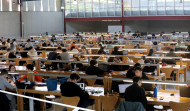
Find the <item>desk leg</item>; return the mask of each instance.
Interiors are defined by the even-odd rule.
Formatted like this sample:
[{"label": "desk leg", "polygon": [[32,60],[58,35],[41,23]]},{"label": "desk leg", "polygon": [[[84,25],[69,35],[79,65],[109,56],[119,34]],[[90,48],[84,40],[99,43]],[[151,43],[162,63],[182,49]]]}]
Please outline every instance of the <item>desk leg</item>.
[{"label": "desk leg", "polygon": [[[179,70],[176,70],[176,81],[179,82]],[[179,88],[178,84],[177,86],[176,84],[176,90],[180,89]]]},{"label": "desk leg", "polygon": [[187,82],[187,66],[184,70],[184,82]]},{"label": "desk leg", "polygon": [[[167,89],[166,88],[166,85],[164,83],[163,85],[163,90]],[[166,76],[165,76],[162,78],[164,80],[162,81],[166,81]]]},{"label": "desk leg", "polygon": [[101,111],[101,106],[100,99],[98,98],[96,99],[95,100],[95,110],[97,111]]},{"label": "desk leg", "polygon": [[[46,103],[44,102],[40,102],[40,109],[44,111],[46,111]],[[42,94],[40,95],[40,99],[41,99],[45,100],[45,96],[46,95]]]},{"label": "desk leg", "polygon": [[[17,107],[18,111],[24,111],[24,106],[23,108],[24,103],[23,102],[23,98],[18,96],[17,97],[17,105],[18,109]],[[24,95],[23,94],[21,91],[20,92],[18,88],[18,94]]]}]

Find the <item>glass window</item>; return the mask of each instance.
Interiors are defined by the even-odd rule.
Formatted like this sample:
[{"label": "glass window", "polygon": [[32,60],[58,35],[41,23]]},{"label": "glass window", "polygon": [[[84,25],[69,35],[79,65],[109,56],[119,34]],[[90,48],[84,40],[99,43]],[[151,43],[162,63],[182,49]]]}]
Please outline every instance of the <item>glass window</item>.
[{"label": "glass window", "polygon": [[174,11],[174,0],[166,0],[166,14],[169,15],[174,15],[175,14]]},{"label": "glass window", "polygon": [[156,0],[149,0],[149,8],[148,15],[156,15],[157,12],[155,11],[157,11],[156,6]]},{"label": "glass window", "polygon": [[157,15],[165,15],[165,0],[157,0]]},{"label": "glass window", "polygon": [[99,0],[93,0],[93,11],[92,16],[94,17],[98,17],[99,15]]},{"label": "glass window", "polygon": [[121,7],[122,3],[121,5],[121,0],[116,0],[115,7],[115,16],[122,16],[122,11]]},{"label": "glass window", "polygon": [[100,16],[107,16],[107,0],[100,0],[100,7],[99,12],[100,10]]},{"label": "glass window", "polygon": [[125,0],[123,1],[124,3],[124,16],[131,16],[131,0]]},{"label": "glass window", "polygon": [[34,3],[35,7],[35,11],[41,11],[41,0],[39,1],[34,1],[35,5]]},{"label": "glass window", "polygon": [[71,12],[70,7],[71,3],[70,0],[65,0],[65,17],[71,17],[71,13],[70,10]]},{"label": "glass window", "polygon": [[84,17],[85,10],[84,1],[85,0],[80,0],[78,3],[78,17]]},{"label": "glass window", "polygon": [[148,0],[140,0],[140,15],[147,15],[148,5]]},{"label": "glass window", "polygon": [[183,15],[183,0],[175,0],[175,14],[178,15]]},{"label": "glass window", "polygon": [[77,17],[78,14],[77,9],[77,0],[71,0],[71,9],[70,7],[71,11],[71,17]]},{"label": "glass window", "polygon": [[132,13],[131,11],[132,16],[139,16],[139,0],[132,0]]},{"label": "glass window", "polygon": [[190,15],[190,0],[184,0],[184,14],[186,15]]},{"label": "glass window", "polygon": [[114,16],[115,14],[115,0],[108,0],[108,16]]},{"label": "glass window", "polygon": [[55,0],[49,0],[49,10],[51,11],[55,11],[55,6],[54,3],[55,5]]},{"label": "glass window", "polygon": [[5,11],[9,11],[9,0],[2,0],[2,5],[3,9],[1,10]]},{"label": "glass window", "polygon": [[85,5],[86,9],[85,16],[87,17],[91,17],[92,15],[92,0],[85,0]]}]

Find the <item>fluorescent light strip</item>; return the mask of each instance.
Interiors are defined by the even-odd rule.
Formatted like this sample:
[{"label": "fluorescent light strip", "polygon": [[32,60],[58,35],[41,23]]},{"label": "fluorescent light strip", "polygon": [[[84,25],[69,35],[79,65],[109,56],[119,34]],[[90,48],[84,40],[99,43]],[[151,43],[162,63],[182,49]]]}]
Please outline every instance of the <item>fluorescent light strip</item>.
[{"label": "fluorescent light strip", "polygon": [[[172,82],[158,81],[149,81],[151,80],[147,81],[142,80],[142,83],[149,83],[156,84],[160,84],[164,85],[162,84],[169,85],[174,85],[183,86],[187,86],[189,84],[190,84],[190,83],[185,83],[176,82]],[[131,80],[123,80],[123,82],[134,82]]]},{"label": "fluorescent light strip", "polygon": [[28,11],[28,4],[26,0],[26,11]]},{"label": "fluorescent light strip", "polygon": [[12,11],[12,0],[9,0],[9,11]]},{"label": "fluorescent light strip", "polygon": [[36,11],[35,5],[35,1],[33,1],[34,7],[33,11]]},{"label": "fluorescent light strip", "polygon": [[41,11],[43,11],[43,0],[41,0]]},{"label": "fluorescent light strip", "polygon": [[50,3],[49,2],[51,1],[48,0],[48,11],[50,11]]},{"label": "fluorescent light strip", "polygon": [[57,11],[57,0],[55,0],[55,11]]},{"label": "fluorescent light strip", "polygon": [[3,11],[3,5],[2,0],[1,1],[1,11]]}]

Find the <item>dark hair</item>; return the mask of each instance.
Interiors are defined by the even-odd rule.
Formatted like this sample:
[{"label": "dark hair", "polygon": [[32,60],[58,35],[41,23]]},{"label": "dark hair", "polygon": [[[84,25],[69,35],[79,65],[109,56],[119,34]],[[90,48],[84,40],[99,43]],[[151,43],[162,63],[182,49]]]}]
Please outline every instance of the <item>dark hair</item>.
[{"label": "dark hair", "polygon": [[100,50],[104,50],[104,47],[101,47]]},{"label": "dark hair", "polygon": [[150,63],[150,61],[151,60],[147,59],[143,62],[146,63]]},{"label": "dark hair", "polygon": [[174,49],[170,49],[170,52],[174,52]]},{"label": "dark hair", "polygon": [[118,51],[118,47],[114,47],[114,51]]},{"label": "dark hair", "polygon": [[27,49],[30,50],[34,48],[31,46]]},{"label": "dark hair", "polygon": [[9,49],[8,47],[7,51],[11,51],[10,47]]},{"label": "dark hair", "polygon": [[75,49],[75,46],[73,46],[72,45],[71,50]]},{"label": "dark hair", "polygon": [[102,47],[102,44],[99,44],[100,47]]},{"label": "dark hair", "polygon": [[62,48],[60,47],[58,47],[57,50],[62,50]]},{"label": "dark hair", "polygon": [[8,74],[8,71],[5,69],[4,68],[1,72],[1,76],[2,75]]},{"label": "dark hair", "polygon": [[97,61],[95,60],[91,60],[90,63],[90,65],[96,65],[97,63]]},{"label": "dark hair", "polygon": [[26,68],[32,71],[34,70],[34,66],[31,64],[27,64]]},{"label": "dark hair", "polygon": [[137,63],[133,66],[136,67],[141,67],[141,64],[139,63]]},{"label": "dark hair", "polygon": [[67,50],[66,49],[62,49],[62,52],[67,52]]},{"label": "dark hair", "polygon": [[153,45],[157,45],[158,43],[157,42],[153,42]]},{"label": "dark hair", "polygon": [[141,78],[136,76],[135,76],[131,79],[133,79],[133,83],[137,83],[142,80],[141,79]]},{"label": "dark hair", "polygon": [[30,42],[30,39],[28,39],[27,42]]},{"label": "dark hair", "polygon": [[152,56],[153,52],[153,49],[150,49],[148,56]]},{"label": "dark hair", "polygon": [[10,66],[9,64],[9,72],[11,69],[11,67],[15,67],[15,66],[11,64]]},{"label": "dark hair", "polygon": [[135,67],[134,70],[135,72],[137,70],[142,71],[142,68],[140,67]]},{"label": "dark hair", "polygon": [[78,74],[74,73],[70,75],[70,79],[72,80],[76,79],[76,80],[80,79],[80,76]]}]

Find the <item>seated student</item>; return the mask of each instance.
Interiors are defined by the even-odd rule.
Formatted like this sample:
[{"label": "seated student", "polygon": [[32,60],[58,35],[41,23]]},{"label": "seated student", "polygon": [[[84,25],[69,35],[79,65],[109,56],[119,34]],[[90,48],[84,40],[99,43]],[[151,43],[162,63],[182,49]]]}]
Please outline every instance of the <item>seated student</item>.
[{"label": "seated student", "polygon": [[[55,51],[49,53],[47,61],[48,60],[56,60],[58,56],[58,52],[60,52],[61,48],[62,47],[58,47]],[[52,62],[52,64],[51,64],[53,68],[53,69],[57,69],[57,63],[56,62]]]},{"label": "seated student", "polygon": [[[18,74],[19,75],[8,74],[8,78],[10,81],[17,82],[15,81],[20,79],[20,75]],[[11,64],[10,66],[9,64],[9,72],[11,73],[15,73],[16,71],[16,70],[15,66]]]},{"label": "seated student", "polygon": [[71,46],[71,50],[69,51],[74,52],[79,52],[77,48],[75,46]]},{"label": "seated student", "polygon": [[146,57],[144,56],[142,56],[140,60],[139,59],[137,63],[144,64]]},{"label": "seated student", "polygon": [[82,46],[80,51],[78,51],[82,54],[89,54],[89,53],[85,46]]},{"label": "seated student", "polygon": [[[124,70],[122,69],[122,65],[110,65],[109,68],[109,70],[120,71]],[[116,57],[112,58],[109,58],[108,62],[120,63],[120,58]]]},{"label": "seated student", "polygon": [[35,49],[33,48],[35,47],[29,47],[29,49],[27,50],[29,50],[27,54],[30,56],[28,57],[37,57],[38,55]]},{"label": "seated student", "polygon": [[[148,72],[152,72],[153,73],[156,69],[158,67],[154,66],[145,66],[143,69],[143,73]],[[150,60],[148,59],[146,59],[145,62],[145,64],[150,64]]]},{"label": "seated student", "polygon": [[[81,63],[71,63],[72,69],[77,70],[75,68],[78,68],[80,70],[85,70],[83,68],[83,64]],[[75,54],[73,58],[74,60],[72,61],[80,61],[79,57],[76,55]],[[77,67],[75,67],[75,66],[76,66]]]},{"label": "seated student", "polygon": [[104,71],[94,65],[98,64],[97,63],[97,61],[95,60],[91,60],[90,62],[90,66],[87,68],[86,73],[88,75],[95,75],[100,76],[104,74]]},{"label": "seated student", "polygon": [[56,45],[58,44],[53,40],[55,39],[51,39],[50,46],[54,47]]},{"label": "seated student", "polygon": [[[32,64],[28,64],[26,67],[27,74],[28,73],[38,73],[36,71],[32,71],[34,70],[34,66]],[[42,80],[41,76],[35,75],[34,78],[36,82],[42,82]],[[20,79],[17,81],[23,81],[23,78],[27,78],[27,75],[25,75]]]},{"label": "seated student", "polygon": [[69,80],[60,86],[62,96],[69,96],[67,97],[79,96],[80,98],[80,100],[78,104],[78,107],[86,108],[87,107],[94,104],[94,101],[90,99],[87,98],[89,98],[89,94],[81,89],[76,83],[80,80],[80,79],[79,75],[75,74],[71,74]]},{"label": "seated student", "polygon": [[104,47],[101,47],[100,50],[98,50],[97,54],[106,54],[105,50],[104,52]]},{"label": "seated student", "polygon": [[68,62],[70,57],[69,52],[68,54],[66,49],[62,49],[62,53],[59,54],[61,60],[68,60]]},{"label": "seated student", "polygon": [[134,70],[135,75],[134,74],[132,78],[135,76],[136,76],[140,77],[145,80],[149,80],[149,78],[145,75],[146,74],[142,72],[142,68],[140,67],[135,67]]},{"label": "seated student", "polygon": [[70,47],[75,46],[73,47],[77,47],[75,43],[76,42],[74,42],[70,44]]},{"label": "seated student", "polygon": [[8,58],[9,54],[11,51],[11,50],[12,49],[8,48],[6,53],[2,55],[4,56],[2,57]]},{"label": "seated student", "polygon": [[[164,62],[168,64],[176,64],[176,63],[175,59],[163,59],[162,61],[164,64]],[[166,54],[166,57],[179,57],[174,53],[174,49],[170,49],[169,53]]]},{"label": "seated student", "polygon": [[118,47],[114,47],[114,51],[111,52],[111,55],[122,55],[124,54],[120,51],[117,51],[120,49]]},{"label": "seated student", "polygon": [[[2,90],[6,90],[8,88],[9,89],[13,89],[17,87],[15,85],[14,82],[11,82],[9,83],[6,78],[7,78],[8,74],[8,71],[4,69],[1,71],[0,78],[0,89]],[[7,94],[6,95],[11,104],[11,111],[16,109],[16,102],[14,98],[14,96]]]},{"label": "seated student", "polygon": [[25,48],[33,47],[33,45],[30,40],[29,38],[27,41],[27,45],[26,43]]},{"label": "seated student", "polygon": [[142,81],[140,77],[135,76],[134,78],[133,76],[133,84],[127,88],[126,87],[125,94],[125,101],[134,102],[141,102],[144,107],[146,110],[146,111],[150,110],[148,108],[147,100],[145,94],[145,90],[141,87],[142,83]]},{"label": "seated student", "polygon": [[[135,75],[133,75],[139,77],[144,80],[149,80],[149,79],[143,71],[142,73],[142,68],[141,67],[137,67],[134,69]],[[153,90],[152,84],[148,84],[144,83],[143,85],[142,83],[142,87],[147,91],[149,91]]]},{"label": "seated student", "polygon": [[139,44],[138,43],[135,47],[134,45],[134,49],[140,49],[141,48]]},{"label": "seated student", "polygon": [[135,73],[134,74],[134,69],[137,67],[141,67],[141,64],[137,63],[132,67],[130,67],[126,74],[127,79],[128,78],[130,78],[134,77]]}]

